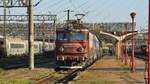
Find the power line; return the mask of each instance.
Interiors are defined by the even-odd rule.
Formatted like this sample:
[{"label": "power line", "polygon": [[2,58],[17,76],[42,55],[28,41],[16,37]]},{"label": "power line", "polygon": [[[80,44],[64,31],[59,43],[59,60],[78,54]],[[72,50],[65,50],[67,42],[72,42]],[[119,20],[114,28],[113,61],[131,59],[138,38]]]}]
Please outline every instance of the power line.
[{"label": "power line", "polygon": [[[89,4],[85,5],[83,8],[87,10],[88,9],[89,10],[95,6],[97,6],[94,4],[97,4],[97,0],[94,1],[94,0]],[[97,9],[96,8],[96,10],[97,10]]]},{"label": "power line", "polygon": [[[57,14],[57,16],[59,16],[58,14],[63,13],[65,9],[66,10],[67,8],[69,8],[68,6],[69,6],[69,4],[68,5],[65,5],[65,4],[67,4],[67,2],[63,3],[61,5],[59,4],[60,6],[57,5],[58,7],[56,8],[58,10],[60,9],[61,10],[55,13]],[[61,17],[58,18],[58,19],[63,19],[66,14],[61,16]],[[64,7],[63,9],[62,7]],[[60,8],[58,9],[58,8]],[[64,6],[63,6],[64,5]]]},{"label": "power line", "polygon": [[[89,12],[85,11],[82,7],[86,6],[89,2],[91,0],[88,0],[84,2],[73,8],[75,9],[72,10],[76,11],[76,9],[78,13],[82,13],[80,12],[82,11],[86,16]],[[74,2],[71,3],[74,4],[76,2],[72,3]],[[75,17],[74,14],[73,17]],[[81,11],[80,11],[80,10],[81,10]]]},{"label": "power line", "polygon": [[62,15],[60,18],[59,16],[57,20],[59,20],[65,18],[65,16],[68,16],[66,14]]},{"label": "power line", "polygon": [[[103,6],[100,8],[103,10],[98,10],[96,9],[100,7],[98,6],[94,7],[94,9],[93,9],[88,13],[92,13],[92,16],[90,16],[87,18],[92,18],[93,16],[94,15],[96,17],[98,17],[98,15],[95,15],[93,14],[96,14],[103,15],[100,13],[106,11],[106,7],[108,9],[107,5],[108,6],[112,6],[108,4],[114,3],[112,2],[107,3],[109,2],[107,1],[106,0],[101,3],[104,4],[99,6]],[[107,16],[108,18],[108,15],[104,17],[106,19]],[[90,19],[92,21],[93,23],[92,19]],[[94,18],[94,19],[95,19],[95,18]]]},{"label": "power line", "polygon": [[[113,6],[114,2],[113,0],[113,2],[109,2],[109,3],[106,1],[101,4],[104,4],[106,5],[104,7],[104,5],[100,8],[103,10],[94,11],[95,9],[92,11],[94,12],[92,12],[94,16],[99,17],[103,16],[101,15],[103,14],[107,11],[108,11],[109,8],[113,8],[114,4]],[[102,21],[107,20],[105,19],[109,18],[110,15],[108,15],[112,13],[106,13],[105,16],[104,15]],[[98,8],[100,7],[95,7]],[[108,3],[106,4],[104,3]],[[92,17],[91,15],[90,17]],[[117,15],[116,17],[118,17]],[[119,2],[119,1],[118,0],[118,2]],[[94,15],[94,14],[95,14],[96,15]],[[107,14],[107,15],[106,16],[106,14]],[[100,15],[101,16],[99,16],[99,15]]]},{"label": "power line", "polygon": [[74,8],[73,10],[77,10],[80,9],[84,12],[85,12],[82,8],[83,6],[87,4],[90,0],[88,0],[79,5],[80,6],[75,6],[75,5],[72,0],[70,2]]},{"label": "power line", "polygon": [[72,9],[76,9],[77,8],[73,2],[71,1],[73,0],[69,0],[70,6],[74,8]]},{"label": "power line", "polygon": [[[69,7],[65,7],[63,6],[68,6],[64,4],[66,4],[66,3],[64,0],[65,3],[63,3],[60,5],[61,4],[54,5],[58,7],[56,8],[60,8],[58,10],[61,8],[61,10],[65,10],[65,9]],[[86,1],[79,6],[80,7],[75,7],[75,6],[74,4],[74,9],[72,10],[77,10],[79,8],[83,6],[89,2],[89,0]],[[58,14],[62,12],[64,11],[60,11],[58,12],[56,13]],[[65,18],[63,16],[58,19],[60,19]],[[61,7],[64,7],[63,9]],[[71,4],[73,4],[72,2]],[[57,6],[59,5],[61,6]],[[53,8],[52,6],[51,8]],[[70,4],[69,3],[69,5],[70,5]],[[72,15],[72,14],[71,13],[71,15]]]},{"label": "power line", "polygon": [[[50,4],[46,2],[48,1],[46,0],[45,1],[42,5],[41,3],[43,9],[43,5],[45,10],[46,9],[48,8],[48,9],[52,7],[53,6],[57,5],[61,0],[58,0],[57,2],[57,0],[54,2]],[[36,11],[37,9],[42,7],[39,7],[41,6],[35,8]],[[46,4],[46,5],[45,6],[45,4]]]},{"label": "power line", "polygon": [[62,3],[63,2],[65,1],[59,0],[58,1],[52,4],[45,7],[46,8],[50,9],[55,7],[56,6]]},{"label": "power line", "polygon": [[58,12],[57,13],[57,14],[62,12],[68,8],[69,7],[65,7],[65,9],[62,9],[62,7],[67,6],[67,4],[66,6],[67,2],[65,2],[60,4],[56,6],[55,5],[55,10],[56,8]]},{"label": "power line", "polygon": [[90,0],[88,0],[86,1],[80,5],[79,6],[78,8],[80,8],[84,6],[89,3]]},{"label": "power line", "polygon": [[43,0],[38,1],[34,6],[35,6],[35,7],[39,5]]}]

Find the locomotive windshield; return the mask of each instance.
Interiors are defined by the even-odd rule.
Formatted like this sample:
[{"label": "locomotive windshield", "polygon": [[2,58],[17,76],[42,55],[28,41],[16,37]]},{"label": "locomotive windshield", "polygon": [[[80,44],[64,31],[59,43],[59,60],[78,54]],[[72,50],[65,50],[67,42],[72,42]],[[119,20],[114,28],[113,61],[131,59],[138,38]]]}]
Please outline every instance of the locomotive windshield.
[{"label": "locomotive windshield", "polygon": [[57,40],[80,40],[78,41],[82,40],[86,40],[87,36],[86,33],[80,32],[71,32],[73,33],[65,32],[60,32],[58,33],[57,34]]}]

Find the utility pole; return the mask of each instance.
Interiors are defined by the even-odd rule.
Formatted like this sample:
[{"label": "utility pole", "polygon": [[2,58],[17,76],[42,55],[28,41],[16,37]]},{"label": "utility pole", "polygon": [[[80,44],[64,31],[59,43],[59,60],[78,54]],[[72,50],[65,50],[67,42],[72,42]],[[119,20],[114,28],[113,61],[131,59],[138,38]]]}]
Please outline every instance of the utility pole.
[{"label": "utility pole", "polygon": [[28,15],[29,13],[29,24],[28,22],[29,26],[29,31],[28,40],[29,38],[28,45],[29,43],[28,47],[29,49],[30,63],[30,69],[33,70],[34,68],[34,30],[33,17],[33,0],[29,0]]},{"label": "utility pole", "polygon": [[54,34],[54,40],[56,40],[56,18],[53,23],[54,31],[53,30]]},{"label": "utility pole", "polygon": [[4,21],[3,26],[3,30],[4,42],[4,54],[2,55],[7,56],[7,48],[6,43],[7,45],[6,40],[6,0],[3,0],[4,11],[3,9],[4,15],[3,17]]},{"label": "utility pole", "polygon": [[45,28],[44,24],[45,26],[44,21],[44,17],[43,19],[42,24],[41,28],[42,26],[42,33],[43,37],[42,35],[43,42],[42,51],[44,56],[45,48]]},{"label": "utility pole", "polygon": [[136,13],[132,12],[130,15],[132,19],[132,61],[131,68],[131,72],[135,72],[135,64],[134,51],[134,35],[135,23],[134,21]]},{"label": "utility pole", "polygon": [[[32,71],[34,68],[34,51],[33,53],[34,49],[34,31],[33,16],[33,7],[34,5],[34,7],[38,5],[42,0],[41,0],[35,4],[33,5],[33,0],[0,0],[0,8],[4,8],[4,15],[0,15],[0,19],[3,21],[4,21],[3,29],[4,41],[4,49],[5,49],[4,51],[7,56],[7,54],[6,49],[7,51],[6,40],[6,21],[20,21],[21,18],[21,20],[24,19],[24,21],[27,21],[28,19],[29,23],[28,22],[29,26],[28,24],[29,31],[28,38],[29,42],[28,40],[28,46],[29,50],[28,55],[30,56],[30,60],[29,67]],[[6,15],[6,8],[26,8],[27,6],[28,14],[29,15]],[[42,21],[41,16],[48,17],[44,19],[47,21],[51,21],[56,18],[56,15],[35,15],[34,18],[35,18],[34,20]],[[7,1],[9,2],[6,2]]]},{"label": "utility pole", "polygon": [[[7,56],[7,54],[6,49],[7,51],[6,40],[6,36],[7,38],[6,33],[6,21],[11,21],[9,20],[13,21],[12,20],[16,21],[20,21],[20,19],[18,19],[21,17],[22,19],[23,17],[25,21],[27,20],[29,21],[28,25],[29,29],[28,40],[29,38],[28,45],[29,51],[28,53],[30,57],[30,69],[33,70],[34,68],[34,51],[33,53],[34,49],[34,31],[33,16],[33,7],[34,5],[34,7],[38,5],[42,0],[38,1],[37,3],[33,5],[33,1],[34,0],[0,0],[0,9],[1,7],[4,8],[4,15],[0,15],[0,19],[2,20],[3,18],[4,24],[3,26],[4,30],[3,28],[4,42],[4,51]],[[21,16],[19,17],[18,17],[19,15],[8,15],[6,17],[6,8],[22,8],[20,7],[25,8],[27,7],[28,12],[28,16],[26,15],[20,15]],[[56,19],[56,15],[45,15],[43,16],[48,17],[47,20],[50,21],[54,19],[55,17]],[[36,20],[40,20],[37,18],[40,18],[41,15],[37,15],[34,17],[37,17]],[[27,18],[24,18],[25,17],[23,16],[27,16]],[[8,17],[12,17],[12,18],[8,18]],[[14,19],[15,16],[16,19]]]},{"label": "utility pole", "polygon": [[70,10],[67,10],[67,20],[69,23],[70,15]]},{"label": "utility pole", "polygon": [[148,62],[148,71],[147,69],[148,73],[148,84],[150,84],[150,0],[149,1],[149,9],[148,7],[149,11],[148,22],[148,58],[147,56],[148,60],[147,59]]}]

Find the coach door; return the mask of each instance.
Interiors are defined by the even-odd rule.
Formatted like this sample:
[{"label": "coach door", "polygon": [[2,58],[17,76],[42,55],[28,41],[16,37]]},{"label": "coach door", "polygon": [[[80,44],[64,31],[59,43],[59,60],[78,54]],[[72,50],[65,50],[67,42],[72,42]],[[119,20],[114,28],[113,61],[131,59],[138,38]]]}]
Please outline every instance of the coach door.
[{"label": "coach door", "polygon": [[4,57],[4,46],[2,41],[0,41],[0,58]]}]

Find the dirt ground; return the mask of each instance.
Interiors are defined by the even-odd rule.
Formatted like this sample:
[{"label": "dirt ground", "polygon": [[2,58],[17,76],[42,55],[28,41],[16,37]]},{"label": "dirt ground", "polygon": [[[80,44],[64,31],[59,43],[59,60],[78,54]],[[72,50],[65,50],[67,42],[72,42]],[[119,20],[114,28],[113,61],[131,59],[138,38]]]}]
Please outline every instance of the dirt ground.
[{"label": "dirt ground", "polygon": [[136,71],[135,73],[131,73],[129,66],[130,67],[129,59],[128,61],[128,65],[123,65],[125,64],[120,61],[121,60],[116,60],[115,57],[111,57],[107,56],[105,57],[101,60],[99,60],[87,70],[83,72],[72,82],[69,83],[72,84],[145,84],[144,75],[144,73],[145,63],[141,60],[136,59]]}]

